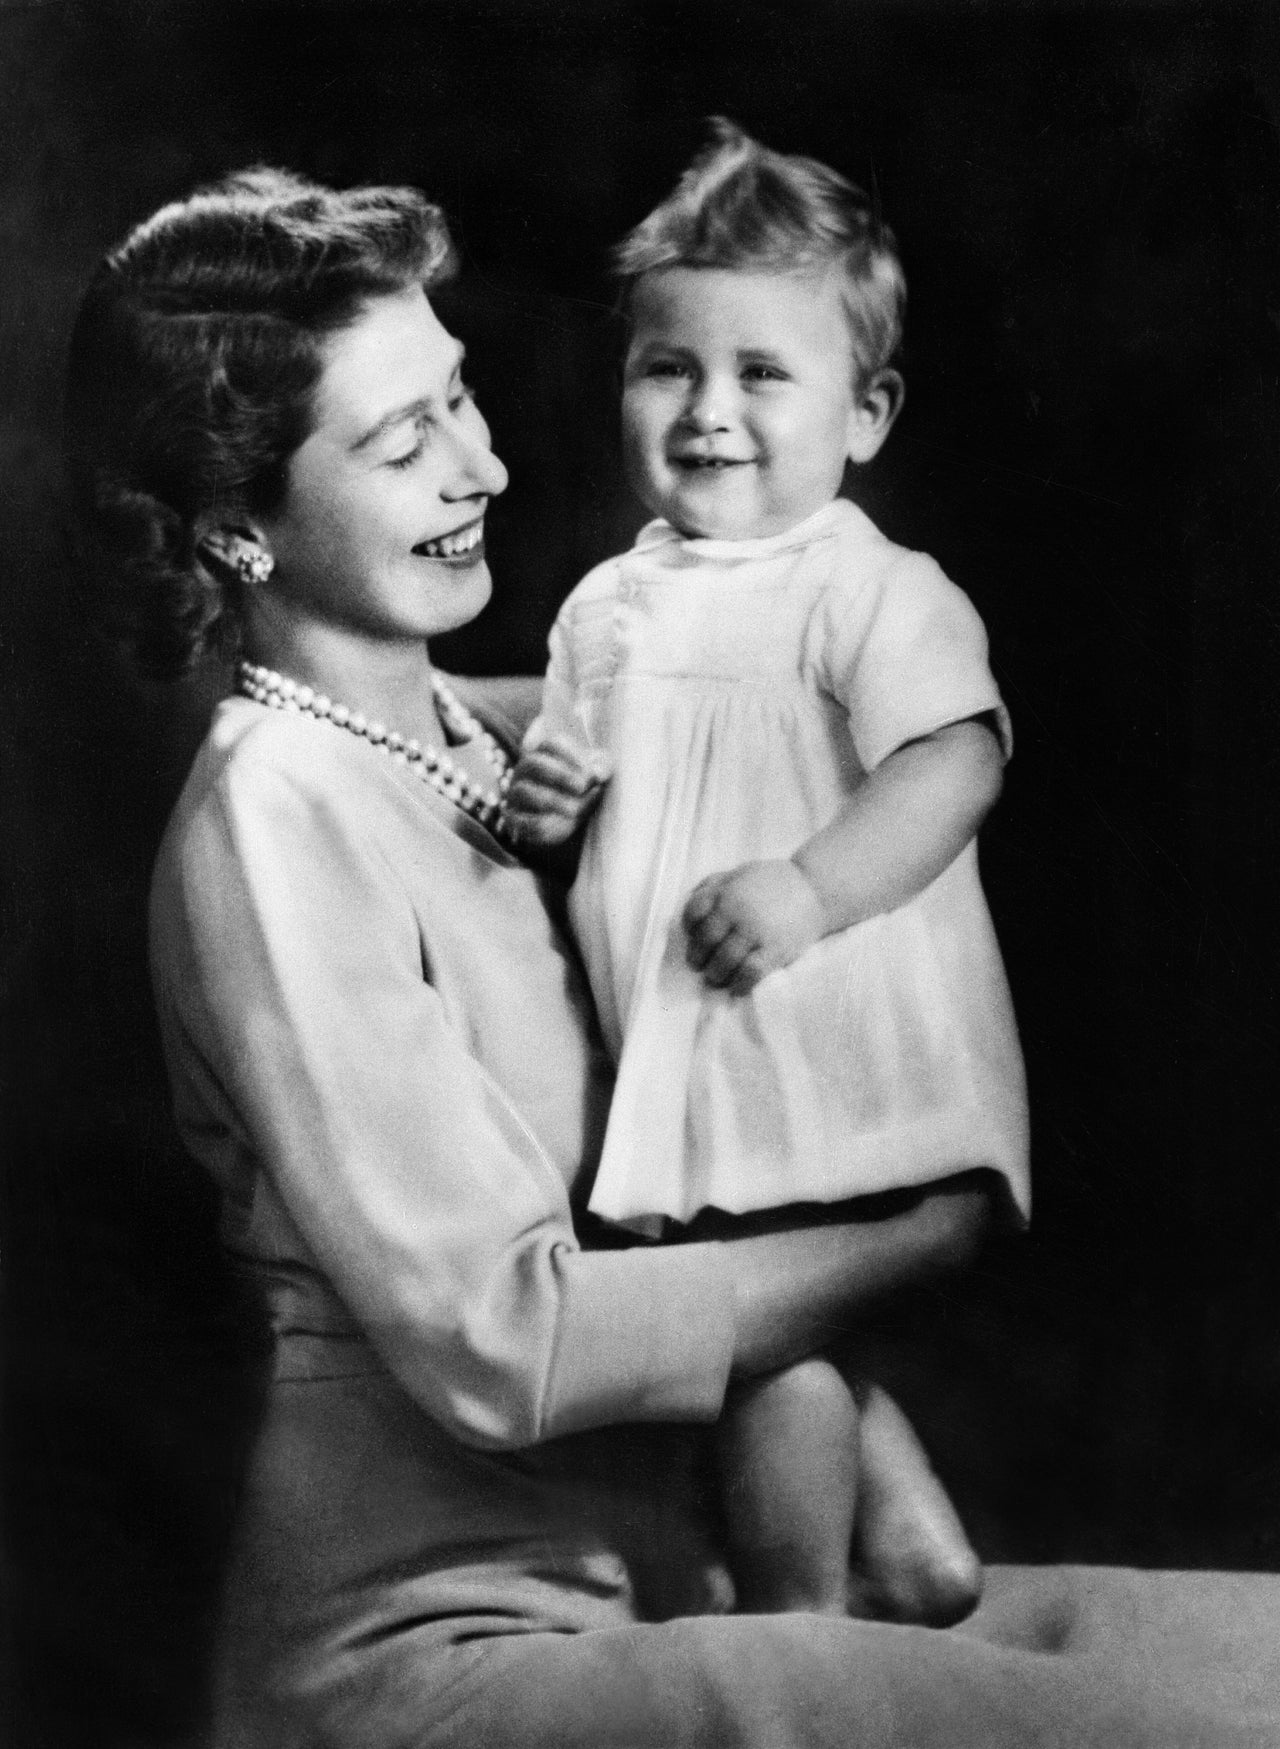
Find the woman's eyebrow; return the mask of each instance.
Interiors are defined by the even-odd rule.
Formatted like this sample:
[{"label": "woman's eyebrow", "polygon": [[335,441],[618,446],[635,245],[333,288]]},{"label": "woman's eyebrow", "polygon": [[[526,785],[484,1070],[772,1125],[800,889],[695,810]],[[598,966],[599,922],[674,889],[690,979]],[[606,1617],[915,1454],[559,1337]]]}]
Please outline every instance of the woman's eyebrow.
[{"label": "woman's eyebrow", "polygon": [[[355,453],[366,448],[386,432],[409,419],[415,419],[431,411],[436,397],[429,395],[417,397],[389,411],[351,443],[348,451]],[[465,348],[459,343],[450,375],[451,383],[462,369],[465,358]]]},{"label": "woman's eyebrow", "polygon": [[351,453],[359,452],[375,442],[383,434],[409,419],[415,419],[429,411],[432,403],[430,397],[420,397],[384,414],[377,422],[351,443],[349,447]]}]

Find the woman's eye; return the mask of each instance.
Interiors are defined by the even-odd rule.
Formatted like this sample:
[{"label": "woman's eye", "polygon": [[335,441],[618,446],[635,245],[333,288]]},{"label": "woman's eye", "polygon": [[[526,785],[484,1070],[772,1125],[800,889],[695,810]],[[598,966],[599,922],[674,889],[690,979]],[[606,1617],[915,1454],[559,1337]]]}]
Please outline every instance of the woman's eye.
[{"label": "woman's eye", "polygon": [[423,452],[424,444],[420,437],[413,447],[408,451],[401,455],[388,459],[387,466],[395,470],[406,469],[414,463]]},{"label": "woman's eye", "polygon": [[448,404],[451,411],[456,412],[474,402],[474,391],[470,384],[459,383],[451,394]]}]

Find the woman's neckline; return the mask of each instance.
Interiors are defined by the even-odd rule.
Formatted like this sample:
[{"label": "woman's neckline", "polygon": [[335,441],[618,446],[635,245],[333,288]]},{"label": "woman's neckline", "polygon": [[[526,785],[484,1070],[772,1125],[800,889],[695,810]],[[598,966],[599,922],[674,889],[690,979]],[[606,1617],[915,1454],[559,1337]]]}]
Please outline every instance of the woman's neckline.
[{"label": "woman's neckline", "polygon": [[[475,832],[505,856],[512,854],[504,834],[503,804],[510,768],[509,756],[483,722],[460,701],[440,671],[432,672],[445,746],[458,756],[424,746],[325,697],[277,672],[241,662],[235,691],[219,702],[219,712],[238,701],[282,719],[310,720],[381,753],[389,774],[410,779],[409,789],[449,810],[457,833],[473,841]],[[483,770],[475,755],[483,755]]]}]

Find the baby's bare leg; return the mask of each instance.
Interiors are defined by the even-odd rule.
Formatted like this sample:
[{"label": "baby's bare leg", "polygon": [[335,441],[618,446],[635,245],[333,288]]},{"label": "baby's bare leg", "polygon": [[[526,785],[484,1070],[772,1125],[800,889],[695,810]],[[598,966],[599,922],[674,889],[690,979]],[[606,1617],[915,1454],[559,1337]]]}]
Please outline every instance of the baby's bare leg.
[{"label": "baby's bare leg", "polygon": [[851,1614],[872,1613],[902,1621],[943,1626],[962,1618],[975,1607],[981,1592],[982,1568],[956,1513],[908,1419],[884,1390],[873,1384],[859,1393],[861,1410],[861,1462],[854,1553],[858,1573],[851,1587]]},{"label": "baby's bare leg", "polygon": [[849,1556],[858,1491],[859,1413],[852,1393],[836,1367],[817,1357],[761,1378],[739,1383],[730,1393],[718,1431],[718,1449],[730,1557],[741,1612],[772,1613],[801,1610],[844,1616],[848,1610]]}]

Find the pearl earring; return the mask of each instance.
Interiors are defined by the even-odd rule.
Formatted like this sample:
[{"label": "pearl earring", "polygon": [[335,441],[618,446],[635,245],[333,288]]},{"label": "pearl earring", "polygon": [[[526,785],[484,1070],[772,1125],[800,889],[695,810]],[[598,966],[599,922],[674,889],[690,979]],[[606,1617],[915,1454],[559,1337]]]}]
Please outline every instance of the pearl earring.
[{"label": "pearl earring", "polygon": [[247,587],[258,586],[266,583],[273,573],[275,562],[271,555],[257,542],[238,535],[231,534],[210,538],[206,543],[208,549],[224,564],[235,572],[240,582]]},{"label": "pearl earring", "polygon": [[274,558],[258,544],[235,537],[230,546],[228,557],[235,569],[241,583],[247,586],[260,586],[268,581],[274,571]]}]

